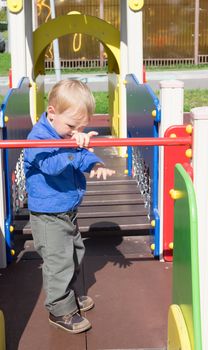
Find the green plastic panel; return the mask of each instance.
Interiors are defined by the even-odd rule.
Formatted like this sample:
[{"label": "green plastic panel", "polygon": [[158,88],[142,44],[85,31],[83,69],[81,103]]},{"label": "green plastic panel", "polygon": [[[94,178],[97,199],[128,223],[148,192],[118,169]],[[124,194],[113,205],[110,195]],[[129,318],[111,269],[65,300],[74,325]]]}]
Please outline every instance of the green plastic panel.
[{"label": "green plastic panel", "polygon": [[179,199],[175,200],[174,207],[174,249],[173,272],[173,303],[179,305],[182,311],[187,327],[192,349],[197,350],[202,350],[201,339],[201,329],[200,306],[199,275],[198,250],[198,232],[197,211],[195,194],[191,178],[188,175],[181,164],[177,164],[175,168],[175,177],[174,190],[179,191],[181,195]]}]

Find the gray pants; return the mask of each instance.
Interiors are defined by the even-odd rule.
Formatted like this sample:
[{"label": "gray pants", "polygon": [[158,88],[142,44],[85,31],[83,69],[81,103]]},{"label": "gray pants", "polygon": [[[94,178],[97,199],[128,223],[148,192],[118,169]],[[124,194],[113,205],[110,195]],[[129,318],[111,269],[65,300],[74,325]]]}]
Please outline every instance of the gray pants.
[{"label": "gray pants", "polygon": [[37,251],[43,259],[42,276],[43,274],[43,284],[46,294],[45,307],[46,305],[47,310],[55,316],[62,316],[76,311],[77,305],[73,285],[79,272],[79,268],[85,252],[85,248],[76,221],[76,213],[44,214],[30,213],[30,218],[34,245]]}]

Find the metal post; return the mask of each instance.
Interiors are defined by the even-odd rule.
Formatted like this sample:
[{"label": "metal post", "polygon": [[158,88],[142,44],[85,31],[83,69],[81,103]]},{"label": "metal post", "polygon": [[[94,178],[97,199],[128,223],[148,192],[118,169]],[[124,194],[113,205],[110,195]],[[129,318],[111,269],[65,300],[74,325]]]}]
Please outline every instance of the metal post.
[{"label": "metal post", "polygon": [[[120,73],[120,89],[119,104],[120,114],[119,127],[120,137],[126,137],[127,133],[127,124],[126,117],[127,119],[126,100],[126,85],[122,82],[124,82],[128,73],[128,54],[127,33],[127,5],[125,1],[121,1],[120,4],[120,19],[121,17],[120,24],[120,64],[121,68]],[[124,148],[122,151],[122,155],[123,155],[127,152]]]},{"label": "metal post", "polygon": [[32,0],[32,27],[34,32],[38,27],[38,21],[37,6],[37,0]]},{"label": "metal post", "polygon": [[7,12],[8,26],[8,42],[7,49],[10,54],[11,52],[11,34],[12,36],[11,29],[12,31],[11,27],[11,24],[9,18],[9,10],[7,6]]},{"label": "metal post", "polygon": [[[34,8],[33,2],[29,1],[25,1],[24,5],[25,29],[25,45],[26,65],[26,75],[29,79],[31,84],[33,83],[33,6]],[[35,107],[34,104],[34,92],[31,88],[29,93],[30,105],[30,113],[31,119],[33,119]]]},{"label": "metal post", "polygon": [[[102,69],[103,65],[104,58],[103,55],[104,51],[103,49],[103,45],[100,43],[99,47],[100,51],[100,66]],[[104,0],[100,0],[100,19],[104,19]]]},{"label": "metal post", "polygon": [[194,37],[194,61],[195,65],[198,65],[198,61],[199,47],[199,1],[201,0],[195,0],[195,20]]},{"label": "metal post", "polygon": [[[55,39],[53,42],[54,61],[54,65],[56,77],[56,80],[57,82],[61,80],[61,72],[60,61],[59,50],[59,46],[58,39]],[[50,0],[51,16],[52,19],[56,18],[55,17],[55,5],[54,0]]]}]

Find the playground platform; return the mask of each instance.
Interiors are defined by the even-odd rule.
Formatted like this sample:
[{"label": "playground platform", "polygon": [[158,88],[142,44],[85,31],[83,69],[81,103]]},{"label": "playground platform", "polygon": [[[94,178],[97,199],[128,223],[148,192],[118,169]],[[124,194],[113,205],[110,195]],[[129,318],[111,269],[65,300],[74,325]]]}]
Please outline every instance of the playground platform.
[{"label": "playground platform", "polygon": [[[6,326],[6,332],[7,350],[64,350],[68,348],[75,350],[110,350],[114,349],[155,350],[165,350],[167,345],[167,332],[168,308],[171,303],[172,277],[172,263],[161,262],[153,258],[150,247],[151,243],[151,237],[148,230],[143,229],[131,231],[127,229],[115,231],[115,227],[107,230],[105,235],[98,230],[84,238],[86,253],[77,287],[80,293],[91,295],[95,302],[95,307],[85,314],[92,324],[92,328],[88,332],[77,335],[68,334],[48,324],[48,315],[43,305],[44,301],[44,291],[42,290],[41,259],[33,249],[29,249],[21,255],[25,242],[32,239],[31,234],[17,234],[15,238],[16,256],[20,256],[6,268],[0,270],[1,298],[1,308],[4,313]],[[124,171],[124,160],[119,157],[106,157],[106,149],[96,149],[96,153],[109,160],[108,167],[112,163],[116,169],[116,177],[120,179]],[[96,126],[102,136],[105,132],[109,125],[107,116],[101,116],[100,120],[96,118]],[[131,217],[125,217],[126,226],[131,222]],[[90,126],[95,128],[95,122]]]}]

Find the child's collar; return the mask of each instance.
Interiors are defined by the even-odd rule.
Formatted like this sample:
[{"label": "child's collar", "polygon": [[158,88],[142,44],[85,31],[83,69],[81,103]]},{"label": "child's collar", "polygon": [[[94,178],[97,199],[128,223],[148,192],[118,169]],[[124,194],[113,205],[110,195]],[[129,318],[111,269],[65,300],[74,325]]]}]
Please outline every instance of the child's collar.
[{"label": "child's collar", "polygon": [[51,125],[54,130],[54,127],[52,123],[49,119],[48,117],[48,113],[46,112],[45,111],[45,116],[47,120],[50,125],[50,127]]}]

